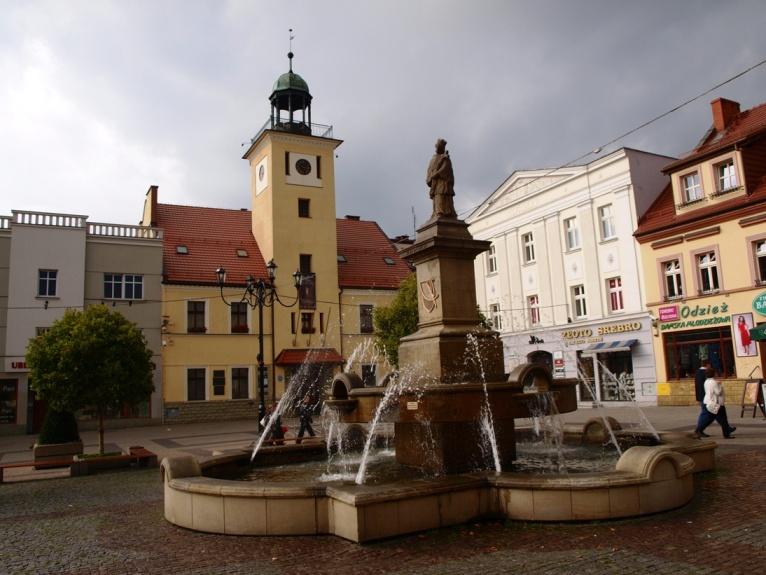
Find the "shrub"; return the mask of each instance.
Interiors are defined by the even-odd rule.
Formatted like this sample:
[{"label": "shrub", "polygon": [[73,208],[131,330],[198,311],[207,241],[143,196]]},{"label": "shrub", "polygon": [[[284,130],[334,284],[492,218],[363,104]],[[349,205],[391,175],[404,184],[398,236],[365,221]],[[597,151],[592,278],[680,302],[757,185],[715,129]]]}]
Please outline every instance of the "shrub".
[{"label": "shrub", "polygon": [[53,444],[73,442],[80,440],[77,422],[74,414],[68,411],[63,411],[49,410],[43,422],[42,428],[38,440],[38,444]]}]

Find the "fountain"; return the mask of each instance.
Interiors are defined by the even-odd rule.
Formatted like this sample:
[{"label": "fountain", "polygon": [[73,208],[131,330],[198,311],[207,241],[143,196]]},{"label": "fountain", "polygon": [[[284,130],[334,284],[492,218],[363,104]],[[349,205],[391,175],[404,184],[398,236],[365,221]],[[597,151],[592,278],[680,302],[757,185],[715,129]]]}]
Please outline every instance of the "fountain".
[{"label": "fountain", "polygon": [[[516,458],[516,419],[553,417],[576,409],[576,380],[553,379],[546,367],[525,363],[504,376],[502,345],[495,332],[480,327],[474,288],[474,258],[490,247],[489,243],[472,239],[466,224],[457,218],[452,202],[452,168],[443,140],[439,140],[427,176],[435,209],[431,218],[418,231],[416,242],[404,253],[417,267],[419,325],[417,332],[400,340],[400,370],[383,386],[369,389],[354,372],[337,374],[324,407],[333,411],[333,425],[368,430],[355,480],[321,481],[314,477],[287,482],[280,478],[237,481],[222,478],[226,469],[245,465],[249,453],[221,456],[201,465],[192,457],[165,459],[162,464],[165,490],[165,518],[172,523],[205,532],[258,535],[334,534],[359,543],[489,517],[547,521],[623,518],[671,509],[687,503],[693,495],[692,471],[712,469],[714,442],[691,440],[677,434],[661,434],[664,445],[637,445],[624,450],[613,470],[592,473],[547,475],[514,472],[513,463]],[[395,458],[400,468],[421,470],[424,475],[368,484],[364,479],[376,425],[385,411],[393,409]],[[618,423],[604,416],[588,421],[576,435],[570,429],[558,434],[554,447],[562,458],[561,435],[587,442],[610,438],[619,451]],[[296,461],[326,455],[325,446],[264,447],[255,460],[256,465],[285,460]],[[559,458],[558,470],[566,469]]]}]

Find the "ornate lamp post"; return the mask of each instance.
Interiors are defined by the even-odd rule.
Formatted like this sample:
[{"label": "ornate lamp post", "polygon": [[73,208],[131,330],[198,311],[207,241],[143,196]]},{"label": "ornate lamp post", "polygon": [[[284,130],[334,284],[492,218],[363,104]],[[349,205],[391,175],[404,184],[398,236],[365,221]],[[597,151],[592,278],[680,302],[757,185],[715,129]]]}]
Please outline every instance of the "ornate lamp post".
[{"label": "ornate lamp post", "polygon": [[[264,350],[263,307],[273,307],[276,303],[284,307],[291,307],[295,305],[299,298],[297,293],[301,286],[303,279],[303,274],[298,270],[293,275],[294,285],[296,289],[296,297],[292,303],[286,304],[279,298],[274,281],[276,276],[277,265],[272,259],[266,264],[268,276],[265,280],[261,278],[256,280],[252,275],[247,275],[245,291],[237,303],[245,303],[252,309],[258,309],[258,323],[259,327],[258,340],[259,344],[258,365],[258,379],[259,401],[258,430],[262,431],[261,421],[265,415],[266,409],[264,397],[267,373],[264,361]],[[226,271],[222,266],[215,270],[219,286],[221,299],[230,308],[233,304],[226,300],[223,291],[226,278]]]}]

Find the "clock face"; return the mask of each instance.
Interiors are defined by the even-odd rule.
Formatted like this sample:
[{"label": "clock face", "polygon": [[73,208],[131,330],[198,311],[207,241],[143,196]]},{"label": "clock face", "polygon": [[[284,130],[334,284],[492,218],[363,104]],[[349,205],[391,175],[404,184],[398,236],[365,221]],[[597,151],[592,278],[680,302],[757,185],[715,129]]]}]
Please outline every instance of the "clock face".
[{"label": "clock face", "polygon": [[263,165],[261,165],[258,170],[258,177],[259,181],[263,181],[263,180],[265,176],[265,166]]},{"label": "clock face", "polygon": [[308,160],[301,158],[296,162],[295,166],[296,170],[299,174],[304,176],[310,174],[312,168],[311,164]]}]

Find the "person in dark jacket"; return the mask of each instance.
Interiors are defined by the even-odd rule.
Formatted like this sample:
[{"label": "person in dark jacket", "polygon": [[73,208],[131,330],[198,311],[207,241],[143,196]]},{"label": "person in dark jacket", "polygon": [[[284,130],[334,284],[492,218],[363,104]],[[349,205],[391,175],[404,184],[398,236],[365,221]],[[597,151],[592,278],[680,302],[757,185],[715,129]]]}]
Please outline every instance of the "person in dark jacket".
[{"label": "person in dark jacket", "polygon": [[700,403],[701,409],[695,430],[702,437],[710,437],[703,430],[708,417],[704,402],[705,392],[705,381],[707,378],[707,371],[711,366],[710,362],[705,359],[695,373],[695,399]]},{"label": "person in dark jacket", "polygon": [[271,420],[271,424],[267,432],[266,440],[270,442],[271,445],[284,445],[284,440],[285,430],[282,424],[281,417],[279,414],[272,418],[273,414],[276,409],[276,404],[271,404],[265,416],[266,424]]},{"label": "person in dark jacket", "polygon": [[307,430],[311,437],[315,437],[315,433],[311,425],[312,421],[312,412],[311,399],[308,393],[304,397],[299,409],[299,413],[300,427],[296,441],[297,445],[301,443],[303,435]]}]

